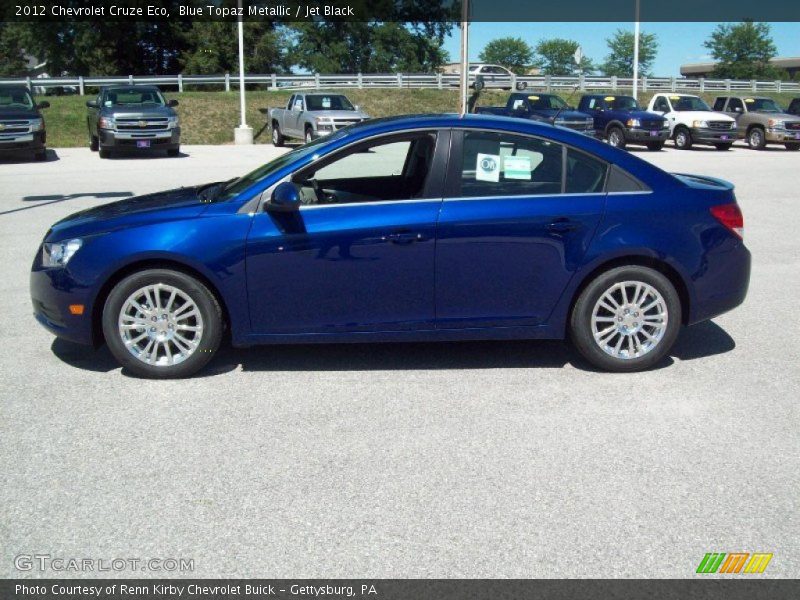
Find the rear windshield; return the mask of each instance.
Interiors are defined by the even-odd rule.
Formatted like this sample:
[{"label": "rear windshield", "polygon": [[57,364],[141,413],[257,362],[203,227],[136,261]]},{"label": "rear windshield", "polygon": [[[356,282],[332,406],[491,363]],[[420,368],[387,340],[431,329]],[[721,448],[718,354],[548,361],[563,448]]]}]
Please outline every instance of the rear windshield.
[{"label": "rear windshield", "polygon": [[307,110],[311,111],[332,110],[343,110],[352,111],[356,109],[344,95],[306,95]]},{"label": "rear windshield", "polygon": [[117,106],[137,105],[158,106],[164,106],[166,102],[159,90],[142,90],[133,88],[131,89],[117,89],[109,90],[104,94],[103,103],[106,107]]},{"label": "rear windshield", "polygon": [[32,109],[34,105],[33,99],[28,91],[23,89],[5,90],[0,89],[0,107],[5,108],[9,108]]}]

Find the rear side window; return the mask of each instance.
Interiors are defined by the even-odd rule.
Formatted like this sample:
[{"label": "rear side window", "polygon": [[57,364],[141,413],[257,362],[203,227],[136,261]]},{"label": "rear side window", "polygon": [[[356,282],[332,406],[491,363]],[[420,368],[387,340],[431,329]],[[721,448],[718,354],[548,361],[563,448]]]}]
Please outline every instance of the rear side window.
[{"label": "rear side window", "polygon": [[604,161],[568,147],[566,159],[566,170],[565,188],[566,193],[602,193],[605,185],[608,165]]},{"label": "rear side window", "polygon": [[563,168],[563,148],[560,144],[543,139],[497,132],[466,131],[463,139],[459,197],[552,195],[561,193]]},{"label": "rear side window", "polygon": [[630,174],[616,166],[612,165],[608,174],[606,189],[606,193],[642,192],[650,191],[648,187]]}]

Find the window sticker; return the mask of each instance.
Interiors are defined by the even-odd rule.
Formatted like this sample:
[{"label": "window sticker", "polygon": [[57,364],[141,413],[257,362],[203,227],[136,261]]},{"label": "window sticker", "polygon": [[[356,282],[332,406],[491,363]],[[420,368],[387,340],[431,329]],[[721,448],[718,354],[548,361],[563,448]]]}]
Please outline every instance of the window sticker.
[{"label": "window sticker", "polygon": [[671,98],[669,99],[674,100],[680,100],[682,96],[674,95],[669,97]]},{"label": "window sticker", "polygon": [[528,99],[531,100],[538,100],[541,98],[538,96],[532,95],[534,96],[528,96]]},{"label": "window sticker", "polygon": [[476,159],[475,180],[480,181],[499,182],[500,168],[500,155],[478,153]]},{"label": "window sticker", "polygon": [[323,97],[322,102],[322,107],[325,109],[330,109],[331,105],[331,99],[328,97]]},{"label": "window sticker", "polygon": [[745,101],[747,103],[753,103],[756,101],[752,98],[746,98]]},{"label": "window sticker", "polygon": [[531,175],[532,171],[530,158],[526,156],[522,157],[514,156],[505,156],[503,162],[504,179],[510,179],[531,180]]},{"label": "window sticker", "polygon": [[523,107],[524,105],[523,100],[519,99],[515,100],[514,100],[512,108],[512,110],[516,110]]},{"label": "window sticker", "polygon": [[608,96],[604,98],[605,101],[610,102],[614,101],[615,100],[615,96]]}]

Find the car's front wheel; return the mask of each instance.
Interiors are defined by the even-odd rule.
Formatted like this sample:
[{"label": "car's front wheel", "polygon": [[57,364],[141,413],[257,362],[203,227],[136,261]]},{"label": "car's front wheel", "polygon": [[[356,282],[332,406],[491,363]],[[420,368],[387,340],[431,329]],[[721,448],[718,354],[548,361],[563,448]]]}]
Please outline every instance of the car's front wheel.
[{"label": "car's front wheel", "polygon": [[622,129],[618,127],[612,127],[608,133],[608,144],[614,147],[621,149],[625,149],[626,145],[625,135]]},{"label": "car's front wheel", "polygon": [[103,333],[110,350],[119,363],[136,375],[149,378],[177,378],[190,376],[206,365],[218,349],[223,331],[222,311],[214,295],[198,280],[181,272],[163,269],[151,269],[135,273],[120,281],[112,290],[105,303],[102,318]]},{"label": "car's front wheel", "polygon": [[666,276],[655,270],[635,264],[614,268],[601,274],[588,284],[576,301],[570,318],[570,333],[572,341],[583,357],[596,367],[609,371],[624,372],[644,370],[658,363],[670,350],[678,334],[681,321],[681,303],[675,288]]},{"label": "car's front wheel", "polygon": [[760,150],[764,149],[766,145],[766,137],[764,131],[759,127],[754,127],[747,133],[747,142],[751,149]]},{"label": "car's front wheel", "polygon": [[681,127],[676,130],[674,137],[674,141],[676,149],[684,150],[688,150],[692,148],[693,142],[692,138],[691,133],[686,127]]}]

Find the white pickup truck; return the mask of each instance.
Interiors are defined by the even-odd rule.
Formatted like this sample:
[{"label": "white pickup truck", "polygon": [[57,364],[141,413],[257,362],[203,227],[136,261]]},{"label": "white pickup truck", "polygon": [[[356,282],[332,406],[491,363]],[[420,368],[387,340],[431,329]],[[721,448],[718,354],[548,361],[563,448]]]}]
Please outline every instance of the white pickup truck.
[{"label": "white pickup truck", "polygon": [[734,119],[723,113],[715,112],[698,96],[685,94],[665,93],[660,93],[653,96],[649,103],[647,110],[663,115],[669,124],[671,137],[674,141],[676,148],[684,150],[690,149],[694,144],[713,145],[719,150],[728,150],[737,138],[736,123]]},{"label": "white pickup truck", "polygon": [[269,119],[272,132],[272,141],[275,146],[283,146],[286,137],[303,139],[307,143],[316,138],[327,135],[343,127],[366,120],[370,117],[351,103],[346,96],[339,94],[315,93],[298,93],[291,96],[285,108],[274,108],[269,110]]}]

